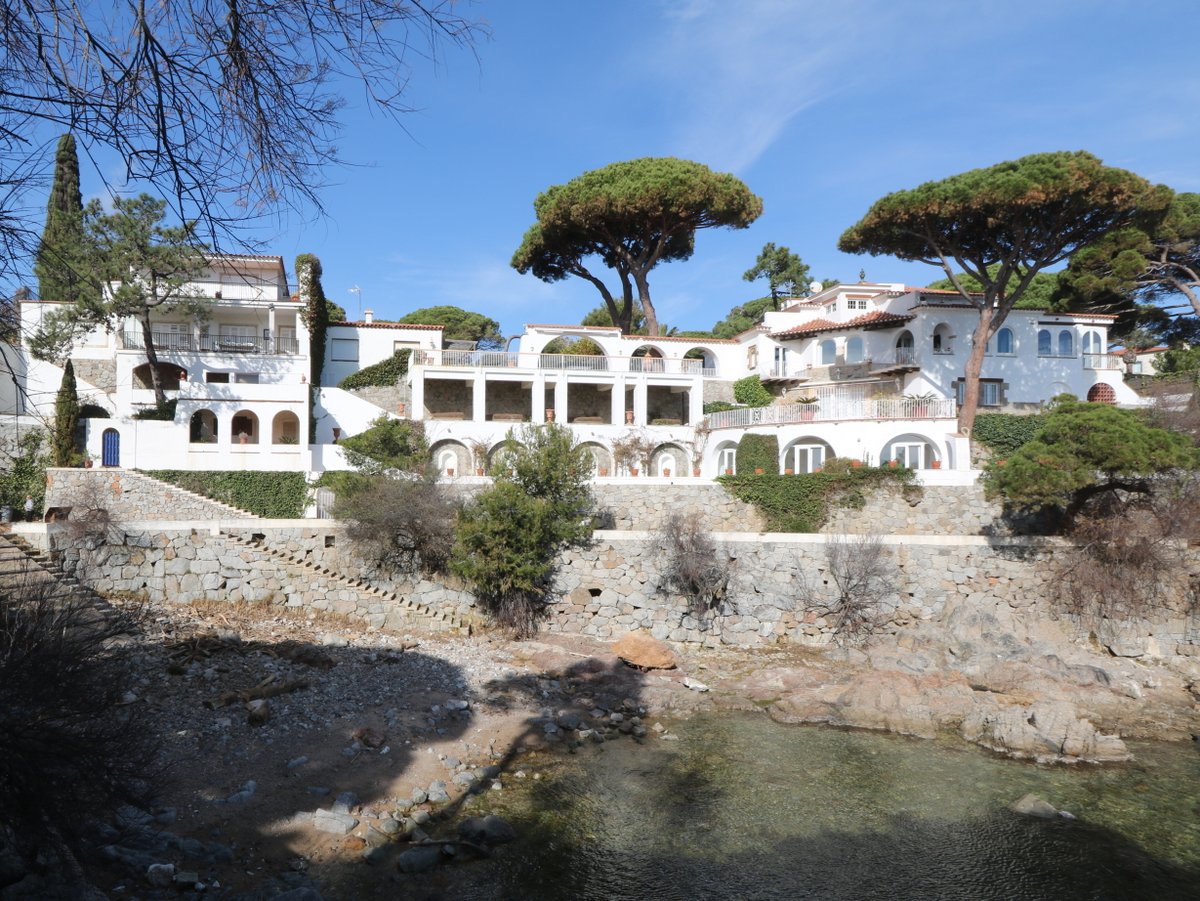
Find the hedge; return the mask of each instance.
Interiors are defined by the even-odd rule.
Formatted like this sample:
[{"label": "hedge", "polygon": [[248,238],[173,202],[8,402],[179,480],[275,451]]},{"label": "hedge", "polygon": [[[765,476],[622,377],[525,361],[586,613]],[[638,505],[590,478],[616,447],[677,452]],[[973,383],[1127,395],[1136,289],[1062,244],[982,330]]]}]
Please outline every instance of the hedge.
[{"label": "hedge", "polygon": [[1022,446],[1032,439],[1045,423],[1046,418],[1045,414],[1024,415],[1001,413],[979,413],[976,418],[971,434],[973,439],[989,448],[993,456],[1002,459],[1008,458]]},{"label": "hedge", "polygon": [[867,467],[853,468],[848,462],[830,458],[822,472],[791,475],[772,474],[724,476],[717,479],[729,491],[743,501],[754,505],[764,516],[768,531],[810,533],[819,531],[828,518],[828,510],[831,502],[852,508],[861,508],[865,502],[865,495],[887,483],[907,485],[913,481],[915,471],[902,467]]},{"label": "hedge", "polygon": [[765,474],[779,474],[779,444],[777,435],[748,434],[743,436],[736,449],[736,464],[738,473],[752,473],[761,468]]},{"label": "hedge", "polygon": [[373,365],[364,368],[347,376],[339,383],[338,387],[345,390],[370,387],[388,387],[396,385],[407,374],[411,349],[406,348],[395,352],[392,357]]},{"label": "hedge", "polygon": [[735,399],[738,403],[753,407],[761,407],[770,405],[774,400],[774,396],[763,384],[759,376],[751,375],[734,382],[733,389]]},{"label": "hedge", "polygon": [[204,471],[152,470],[147,475],[176,485],[190,491],[266,518],[283,519],[302,518],[307,504],[308,487],[304,473],[295,472],[247,471]]}]

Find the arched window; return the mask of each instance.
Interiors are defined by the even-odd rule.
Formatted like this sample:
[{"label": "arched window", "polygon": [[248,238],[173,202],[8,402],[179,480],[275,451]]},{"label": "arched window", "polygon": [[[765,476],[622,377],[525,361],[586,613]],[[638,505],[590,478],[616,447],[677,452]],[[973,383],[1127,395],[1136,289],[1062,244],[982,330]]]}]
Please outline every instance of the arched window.
[{"label": "arched window", "polygon": [[282,411],[273,417],[272,428],[272,443],[294,445],[299,443],[299,419],[295,413],[290,411]]},{"label": "arched window", "polygon": [[826,443],[814,437],[803,437],[786,447],[783,456],[783,465],[785,470],[790,469],[795,473],[811,473],[820,470],[823,466],[826,459],[833,456],[832,448]]},{"label": "arched window", "polygon": [[717,460],[718,474],[725,475],[736,475],[736,445],[728,444],[718,449]]},{"label": "arched window", "polygon": [[1052,353],[1052,339],[1050,331],[1046,329],[1041,329],[1038,333],[1038,354],[1041,356],[1050,356]]},{"label": "arched window", "polygon": [[912,333],[906,330],[899,335],[896,342],[896,362],[900,364],[909,364],[913,363],[915,359],[914,340]]},{"label": "arched window", "polygon": [[234,414],[231,423],[231,433],[234,444],[240,445],[257,444],[259,440],[259,425],[257,415],[247,409]]},{"label": "arched window", "polygon": [[1101,341],[1101,337],[1099,332],[1089,331],[1084,334],[1082,341],[1082,351],[1086,354],[1098,354],[1104,352]]},{"label": "arched window", "polygon": [[935,445],[922,436],[914,434],[905,434],[892,439],[884,446],[881,461],[896,461],[898,465],[913,469],[924,469],[933,468],[934,463],[939,460]]},{"label": "arched window", "polygon": [[630,366],[631,371],[658,372],[665,372],[665,362],[662,352],[657,348],[646,344],[633,351]]},{"label": "arched window", "polygon": [[846,343],[846,363],[856,363],[861,362],[864,358],[864,348],[863,339],[857,336],[853,336],[848,339]]},{"label": "arched window", "polygon": [[832,339],[826,339],[820,343],[820,361],[821,365],[832,365],[836,363],[836,342]]},{"label": "arched window", "polygon": [[1064,329],[1059,332],[1057,345],[1058,349],[1058,356],[1065,357],[1069,357],[1074,356],[1074,348],[1073,333],[1069,330]]},{"label": "arched window", "polygon": [[205,443],[209,444],[216,443],[218,435],[218,422],[214,413],[210,410],[202,409],[193,414],[190,421],[189,431],[191,443]]},{"label": "arched window", "polygon": [[999,330],[996,335],[996,346],[998,355],[1011,355],[1015,354],[1015,343],[1012,329],[1005,327]]},{"label": "arched window", "polygon": [[935,327],[932,338],[933,353],[938,354],[950,354],[953,352],[952,343],[952,335],[950,331],[950,327],[945,323],[940,323]]}]

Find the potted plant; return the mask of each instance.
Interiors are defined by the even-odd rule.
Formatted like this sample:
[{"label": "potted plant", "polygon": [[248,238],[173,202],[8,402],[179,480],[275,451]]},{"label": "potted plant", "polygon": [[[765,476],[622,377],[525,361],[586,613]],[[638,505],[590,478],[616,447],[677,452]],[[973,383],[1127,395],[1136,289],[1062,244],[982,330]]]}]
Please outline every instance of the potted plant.
[{"label": "potted plant", "polygon": [[912,405],[912,415],[916,418],[921,418],[928,417],[935,401],[938,399],[938,395],[932,392],[927,392],[919,395],[904,395],[905,399],[911,401]]},{"label": "potted plant", "polygon": [[598,467],[598,473],[600,477],[607,477],[609,474],[609,468],[604,466]]},{"label": "potted plant", "polygon": [[614,440],[612,445],[613,463],[618,472],[624,470],[636,477],[639,473],[641,467],[653,450],[654,444],[641,433],[635,430],[631,430],[620,437]]},{"label": "potted plant", "polygon": [[931,469],[940,469],[942,464],[941,460],[935,459],[931,461]]},{"label": "potted plant", "polygon": [[670,478],[672,470],[669,468],[663,468],[662,471],[662,477]]},{"label": "potted plant", "polygon": [[819,401],[817,397],[813,396],[802,396],[796,400],[800,407],[800,415],[801,421],[811,421],[815,419]]},{"label": "potted plant", "polygon": [[794,472],[793,468],[785,468],[784,473],[786,475],[792,475],[795,473]]},{"label": "potted plant", "polygon": [[479,439],[472,439],[469,444],[475,466],[475,472],[476,476],[485,476],[488,461],[489,447],[486,441]]},{"label": "potted plant", "polygon": [[754,471],[754,475],[763,475],[765,471],[763,467],[756,467]]},{"label": "potted plant", "polygon": [[890,459],[888,462],[888,467],[892,469],[898,468],[900,462],[896,459]]}]

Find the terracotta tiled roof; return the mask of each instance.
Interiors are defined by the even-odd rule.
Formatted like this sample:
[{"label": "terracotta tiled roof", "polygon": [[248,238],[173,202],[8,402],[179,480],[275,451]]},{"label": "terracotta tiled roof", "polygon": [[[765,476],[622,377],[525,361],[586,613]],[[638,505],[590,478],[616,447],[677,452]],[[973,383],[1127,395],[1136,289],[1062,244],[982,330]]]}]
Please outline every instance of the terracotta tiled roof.
[{"label": "terracotta tiled roof", "polygon": [[833,331],[863,328],[867,329],[891,327],[911,321],[914,316],[896,314],[883,311],[873,311],[841,323],[820,319],[780,332],[773,333],[772,338],[792,338]]},{"label": "terracotta tiled roof", "polygon": [[421,330],[444,330],[444,325],[411,324],[392,322],[380,322],[374,321],[369,323],[361,321],[357,322],[329,322],[327,327],[346,327],[388,329]]},{"label": "terracotta tiled roof", "polygon": [[736,344],[737,342],[731,339],[704,338],[681,336],[661,336],[655,337],[635,335],[621,335],[622,340],[634,340],[642,342],[655,342],[659,341],[680,342],[704,344]]}]

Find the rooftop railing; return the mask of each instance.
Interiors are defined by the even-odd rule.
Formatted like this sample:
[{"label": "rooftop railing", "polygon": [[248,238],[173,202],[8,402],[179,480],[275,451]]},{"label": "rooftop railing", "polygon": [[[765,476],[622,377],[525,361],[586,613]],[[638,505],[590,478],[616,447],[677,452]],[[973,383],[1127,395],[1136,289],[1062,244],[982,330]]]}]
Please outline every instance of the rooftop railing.
[{"label": "rooftop railing", "polygon": [[[299,353],[299,344],[297,338],[287,337],[265,338],[249,336],[202,335],[198,337],[177,332],[156,330],[151,333],[155,349],[160,352],[187,352],[241,354],[270,354],[295,355]],[[144,346],[142,333],[137,332],[123,332],[121,336],[124,349],[141,350]]]},{"label": "rooftop railing", "polygon": [[742,428],[764,425],[790,425],[811,422],[950,419],[956,418],[957,413],[955,401],[951,399],[892,398],[870,399],[851,397],[826,397],[815,403],[798,403],[752,408],[740,408],[708,414],[704,418],[711,429]]},{"label": "rooftop railing", "polygon": [[480,369],[485,368],[508,368],[578,372],[649,373],[696,375],[715,377],[718,373],[716,366],[707,366],[706,361],[697,359],[675,359],[637,356],[625,357],[618,356],[555,354],[477,350],[421,350],[415,362],[420,365],[439,367]]}]

